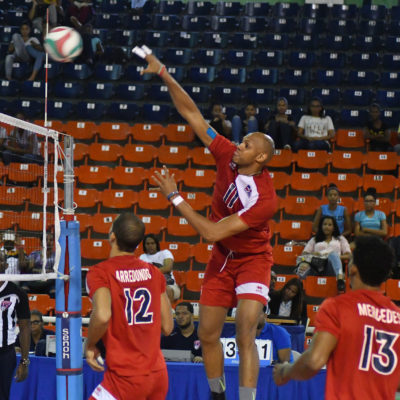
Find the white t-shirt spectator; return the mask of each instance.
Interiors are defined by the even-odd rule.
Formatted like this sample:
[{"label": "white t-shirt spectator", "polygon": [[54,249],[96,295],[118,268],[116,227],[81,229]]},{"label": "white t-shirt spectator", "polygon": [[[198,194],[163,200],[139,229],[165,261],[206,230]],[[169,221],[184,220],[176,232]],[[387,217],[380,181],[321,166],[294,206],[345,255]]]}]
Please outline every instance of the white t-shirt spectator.
[{"label": "white t-shirt spectator", "polygon": [[[153,263],[160,264],[162,267],[165,259],[170,259],[174,260],[172,253],[169,250],[165,249],[166,250],[161,250],[158,252],[154,254],[145,254],[147,253],[141,254],[139,258],[144,261],[150,263],[155,264]],[[169,273],[165,273],[164,275],[166,278],[168,284],[168,278],[170,278],[175,281],[175,279],[172,271]]]},{"label": "white t-shirt spectator", "polygon": [[318,252],[323,256],[328,256],[331,252],[335,252],[339,255],[352,252],[351,251],[349,244],[347,240],[343,235],[338,238],[333,238],[329,243],[325,241],[320,242],[316,243],[315,241],[315,237],[311,238],[304,248],[303,253],[314,253]]},{"label": "white t-shirt spectator", "polygon": [[332,120],[330,116],[320,117],[316,117],[308,115],[303,115],[299,122],[298,127],[304,129],[304,134],[306,137],[315,138],[328,136],[328,130],[334,130],[334,126]]}]

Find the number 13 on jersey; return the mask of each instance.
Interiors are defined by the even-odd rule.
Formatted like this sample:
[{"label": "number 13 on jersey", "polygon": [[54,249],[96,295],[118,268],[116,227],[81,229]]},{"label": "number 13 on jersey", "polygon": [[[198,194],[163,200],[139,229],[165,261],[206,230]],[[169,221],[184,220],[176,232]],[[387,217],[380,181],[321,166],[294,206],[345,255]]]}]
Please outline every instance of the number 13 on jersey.
[{"label": "number 13 on jersey", "polygon": [[148,312],[151,304],[151,295],[150,291],[146,288],[141,287],[134,290],[132,294],[132,289],[126,288],[124,289],[125,303],[125,313],[128,325],[139,324],[149,324],[153,323],[153,312]]}]

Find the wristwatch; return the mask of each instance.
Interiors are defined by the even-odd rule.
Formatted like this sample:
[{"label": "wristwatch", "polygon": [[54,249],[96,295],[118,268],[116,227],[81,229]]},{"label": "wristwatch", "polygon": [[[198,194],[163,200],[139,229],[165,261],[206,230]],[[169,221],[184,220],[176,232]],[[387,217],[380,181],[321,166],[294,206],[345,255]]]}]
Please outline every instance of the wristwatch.
[{"label": "wristwatch", "polygon": [[20,360],[20,364],[24,365],[25,366],[29,366],[30,362],[29,358],[21,358]]}]

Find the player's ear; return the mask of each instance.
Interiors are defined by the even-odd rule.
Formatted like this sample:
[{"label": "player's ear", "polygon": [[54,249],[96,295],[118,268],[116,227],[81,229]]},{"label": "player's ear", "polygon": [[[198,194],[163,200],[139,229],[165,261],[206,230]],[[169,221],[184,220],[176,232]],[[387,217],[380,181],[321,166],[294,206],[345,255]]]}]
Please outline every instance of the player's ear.
[{"label": "player's ear", "polygon": [[257,157],[256,156],[256,161],[261,164],[265,164],[268,158],[268,154],[264,152],[263,153],[259,153]]},{"label": "player's ear", "polygon": [[356,265],[352,263],[349,270],[349,276],[352,277],[359,276],[359,272],[357,267]]},{"label": "player's ear", "polygon": [[111,244],[116,241],[116,237],[114,232],[110,232],[109,237],[110,244]]}]

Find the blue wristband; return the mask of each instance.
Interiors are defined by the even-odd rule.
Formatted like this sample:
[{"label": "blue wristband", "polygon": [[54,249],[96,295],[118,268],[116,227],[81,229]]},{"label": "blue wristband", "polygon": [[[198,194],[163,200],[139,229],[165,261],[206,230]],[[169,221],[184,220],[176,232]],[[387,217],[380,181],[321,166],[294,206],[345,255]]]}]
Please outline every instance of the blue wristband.
[{"label": "blue wristband", "polygon": [[177,191],[175,191],[170,193],[167,195],[167,199],[169,202],[171,198],[176,195],[179,195],[179,192]]}]

